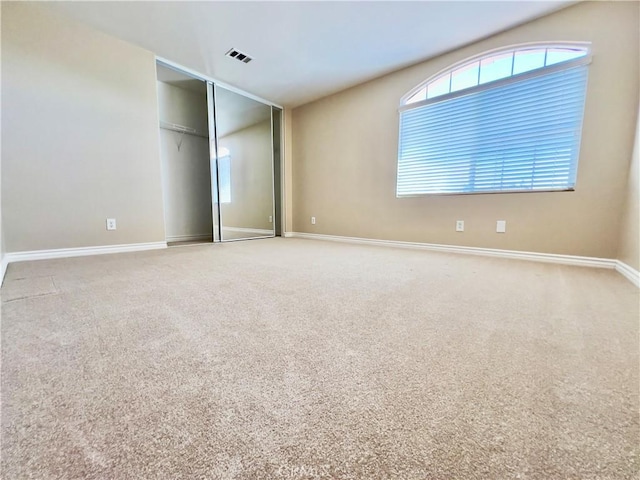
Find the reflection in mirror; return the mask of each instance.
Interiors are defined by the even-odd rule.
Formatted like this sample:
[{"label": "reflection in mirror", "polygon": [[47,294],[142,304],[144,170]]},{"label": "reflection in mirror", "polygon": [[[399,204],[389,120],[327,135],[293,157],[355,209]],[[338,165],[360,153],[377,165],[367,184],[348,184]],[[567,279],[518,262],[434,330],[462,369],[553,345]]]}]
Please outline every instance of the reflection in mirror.
[{"label": "reflection in mirror", "polygon": [[215,97],[216,111],[215,109],[218,155],[218,177],[220,204],[221,237],[222,241],[274,236],[274,197],[271,107],[262,103],[216,85]]}]

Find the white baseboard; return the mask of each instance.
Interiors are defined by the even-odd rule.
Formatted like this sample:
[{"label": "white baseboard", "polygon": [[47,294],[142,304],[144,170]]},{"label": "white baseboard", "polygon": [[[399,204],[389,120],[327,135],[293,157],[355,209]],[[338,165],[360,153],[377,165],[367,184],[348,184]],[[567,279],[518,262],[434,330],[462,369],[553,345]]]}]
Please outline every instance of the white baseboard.
[{"label": "white baseboard", "polygon": [[3,255],[1,260],[0,261],[0,288],[2,285],[6,272],[8,264],[7,258],[6,255]]},{"label": "white baseboard", "polygon": [[615,270],[625,277],[637,287],[640,288],[640,271],[636,270],[627,264],[619,260],[616,260]]},{"label": "white baseboard", "polygon": [[6,253],[4,259],[7,263],[26,261],[84,256],[140,251],[168,248],[166,242],[151,242],[147,243],[143,243],[116,245],[86,247],[43,250],[15,252]]},{"label": "white baseboard", "polygon": [[275,230],[263,229],[245,228],[237,227],[233,227],[223,226],[222,229],[223,231],[228,230],[226,231],[237,232],[254,233],[260,235],[273,235]]},{"label": "white baseboard", "polygon": [[169,242],[178,242],[191,241],[210,240],[214,237],[212,233],[207,234],[187,235],[181,235],[167,236],[166,241]]},{"label": "white baseboard", "polygon": [[292,232],[286,232],[284,237],[302,238],[333,241],[369,245],[388,246],[453,253],[458,253],[505,258],[571,265],[612,269],[617,269],[617,260],[601,258],[531,252],[459,246],[399,241],[370,239],[362,238]]},{"label": "white baseboard", "polygon": [[[367,245],[387,246],[453,253],[458,253],[552,263],[580,266],[614,269],[640,289],[640,272],[619,260],[589,257],[494,249],[399,241],[371,239],[318,234],[291,232],[284,232],[283,237],[288,238],[301,238]],[[4,279],[8,264],[14,262],[106,254],[162,249],[167,247],[167,242],[150,242],[145,243],[43,250],[16,252],[6,253],[0,262],[0,286]],[[235,227],[225,227],[232,231],[267,232],[272,235],[272,230],[243,229]]]}]

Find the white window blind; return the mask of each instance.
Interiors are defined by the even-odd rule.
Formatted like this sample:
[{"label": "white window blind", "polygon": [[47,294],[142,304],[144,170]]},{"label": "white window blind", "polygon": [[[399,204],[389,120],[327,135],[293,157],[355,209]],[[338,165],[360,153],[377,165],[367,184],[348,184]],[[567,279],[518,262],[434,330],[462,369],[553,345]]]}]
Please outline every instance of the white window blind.
[{"label": "white window blind", "polygon": [[426,194],[550,190],[571,190],[575,185],[587,76],[587,65],[580,65],[550,72],[540,71],[535,75],[522,78],[514,77],[496,86],[486,86],[448,98],[429,100],[401,111],[397,184],[398,197]]}]

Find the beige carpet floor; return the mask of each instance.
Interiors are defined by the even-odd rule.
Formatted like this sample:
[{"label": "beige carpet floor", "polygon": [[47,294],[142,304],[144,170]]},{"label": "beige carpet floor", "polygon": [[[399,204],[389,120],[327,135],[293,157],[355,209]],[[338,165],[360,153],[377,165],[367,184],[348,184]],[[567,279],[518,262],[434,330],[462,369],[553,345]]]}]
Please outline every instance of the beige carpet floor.
[{"label": "beige carpet floor", "polygon": [[614,271],[409,250],[278,238],[156,251],[11,264],[2,291],[1,467],[3,479],[637,479],[639,468],[639,290]]}]

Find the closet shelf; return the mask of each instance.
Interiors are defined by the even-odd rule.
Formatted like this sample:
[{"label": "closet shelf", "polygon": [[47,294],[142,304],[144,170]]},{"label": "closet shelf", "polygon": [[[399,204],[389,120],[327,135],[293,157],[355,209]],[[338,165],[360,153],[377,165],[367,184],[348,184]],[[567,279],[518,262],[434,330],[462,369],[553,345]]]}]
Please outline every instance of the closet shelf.
[{"label": "closet shelf", "polygon": [[189,127],[181,125],[168,122],[160,121],[160,128],[186,134],[208,139],[210,136],[200,133],[196,129]]}]

